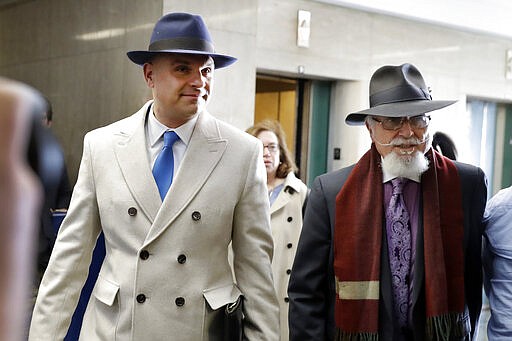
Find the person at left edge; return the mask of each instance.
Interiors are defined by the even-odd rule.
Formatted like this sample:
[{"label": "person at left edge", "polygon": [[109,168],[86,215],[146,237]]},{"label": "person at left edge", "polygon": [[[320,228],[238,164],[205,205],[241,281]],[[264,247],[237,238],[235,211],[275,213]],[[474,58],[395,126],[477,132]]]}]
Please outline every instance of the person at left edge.
[{"label": "person at left edge", "polygon": [[[85,278],[96,238],[102,230],[105,237],[106,255],[85,314],[80,336],[80,340],[224,340],[224,307],[243,295],[244,337],[248,340],[279,340],[279,312],[271,275],[272,239],[270,231],[269,210],[261,145],[257,139],[214,118],[205,109],[211,94],[214,69],[228,66],[237,59],[214,52],[212,40],[205,24],[200,16],[184,13],[170,13],[159,19],[154,27],[148,51],[128,51],[129,60],[142,66],[146,82],[154,97],[132,116],[89,133],[85,137],[81,166],[67,215],[63,222],[46,272],[43,278],[33,315],[29,340],[63,340]],[[163,147],[162,135],[170,129],[180,137],[172,147],[175,162],[172,184],[163,199],[152,173],[152,167]],[[228,260],[228,244],[233,246],[235,283]]]},{"label": "person at left edge", "polygon": [[35,264],[35,249],[39,215],[44,195],[42,186],[37,176],[30,167],[26,158],[26,152],[35,119],[43,110],[43,102],[41,94],[29,85],[0,76],[0,206],[2,210],[2,216],[0,220],[0,299],[2,303],[0,307],[0,341],[15,341],[26,340],[26,305],[27,296],[33,276],[33,268]]}]

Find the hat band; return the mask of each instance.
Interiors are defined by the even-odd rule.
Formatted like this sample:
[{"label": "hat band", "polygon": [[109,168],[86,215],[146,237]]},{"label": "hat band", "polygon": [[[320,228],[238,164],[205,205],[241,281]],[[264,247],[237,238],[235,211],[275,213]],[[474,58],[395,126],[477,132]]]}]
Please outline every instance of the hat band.
[{"label": "hat band", "polygon": [[374,107],[383,104],[392,103],[415,100],[432,100],[430,93],[426,90],[422,88],[417,87],[413,87],[410,85],[397,86],[397,87],[382,91],[372,95],[370,95],[370,107]]},{"label": "hat band", "polygon": [[148,50],[154,52],[169,50],[194,50],[203,52],[214,53],[214,48],[212,44],[206,40],[194,38],[175,38],[171,39],[158,40],[150,44]]}]

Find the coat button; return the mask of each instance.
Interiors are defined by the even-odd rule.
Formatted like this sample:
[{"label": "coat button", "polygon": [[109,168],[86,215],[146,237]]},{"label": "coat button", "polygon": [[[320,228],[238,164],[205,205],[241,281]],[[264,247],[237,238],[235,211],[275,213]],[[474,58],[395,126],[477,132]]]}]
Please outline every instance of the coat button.
[{"label": "coat button", "polygon": [[287,246],[287,248],[292,248],[293,244],[292,246],[292,243],[288,243]]},{"label": "coat button", "polygon": [[288,303],[289,302],[289,298],[287,297],[285,297],[284,300],[284,302]]},{"label": "coat button", "polygon": [[148,259],[150,254],[149,253],[147,250],[142,250],[140,253],[140,257],[142,260],[146,260]]},{"label": "coat button", "polygon": [[192,214],[192,219],[195,221],[197,221],[201,219],[201,213],[197,211],[194,211]]},{"label": "coat button", "polygon": [[184,305],[185,303],[185,299],[183,297],[179,297],[175,299],[175,304],[180,307]]},{"label": "coat button", "polygon": [[291,274],[291,269],[287,269],[286,272],[288,275]]},{"label": "coat button", "polygon": [[186,256],[184,254],[180,254],[177,258],[178,263],[183,264],[186,262]]},{"label": "coat button", "polygon": [[128,214],[131,216],[135,216],[137,213],[137,209],[134,207],[130,207],[128,210]]},{"label": "coat button", "polygon": [[290,222],[294,219],[292,217],[288,217],[287,220],[289,222]]},{"label": "coat button", "polygon": [[137,295],[136,299],[138,303],[144,303],[146,299],[146,296],[144,294],[141,294]]}]

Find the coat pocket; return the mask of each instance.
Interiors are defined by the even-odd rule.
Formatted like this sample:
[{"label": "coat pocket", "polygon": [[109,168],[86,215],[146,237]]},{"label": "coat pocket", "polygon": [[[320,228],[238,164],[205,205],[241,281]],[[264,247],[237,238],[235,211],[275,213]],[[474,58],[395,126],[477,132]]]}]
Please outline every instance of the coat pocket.
[{"label": "coat pocket", "polygon": [[243,336],[243,295],[239,289],[234,283],[217,288],[204,290],[203,294],[206,304],[205,316],[203,328],[203,339],[211,341],[214,340],[230,340],[235,341],[242,340]]},{"label": "coat pocket", "polygon": [[234,284],[230,284],[228,285],[212,289],[207,289],[203,291],[203,295],[212,310],[216,310],[231,303],[235,303],[240,296],[242,296],[242,293],[238,287]]},{"label": "coat pocket", "polygon": [[97,277],[97,281],[92,293],[94,297],[101,302],[109,306],[112,306],[119,290],[119,285],[113,282],[107,280],[101,276]]},{"label": "coat pocket", "polygon": [[119,311],[118,294],[120,289],[119,285],[100,276],[99,276],[93,289],[90,302],[85,315],[80,338],[87,340],[115,340],[116,331],[119,315]]}]

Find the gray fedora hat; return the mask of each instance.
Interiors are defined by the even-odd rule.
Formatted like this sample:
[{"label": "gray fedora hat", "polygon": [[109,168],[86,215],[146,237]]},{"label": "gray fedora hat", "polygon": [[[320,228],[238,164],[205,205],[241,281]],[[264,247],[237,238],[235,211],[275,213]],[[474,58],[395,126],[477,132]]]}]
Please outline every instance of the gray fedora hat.
[{"label": "gray fedora hat", "polygon": [[162,53],[171,53],[208,55],[214,60],[215,68],[222,68],[233,64],[237,59],[227,55],[216,53],[214,47],[213,42],[207,27],[201,16],[187,13],[170,13],[160,18],[155,25],[151,37],[149,46],[147,51],[131,51],[127,53],[130,60],[139,65],[143,65],[156,55]]},{"label": "gray fedora hat", "polygon": [[353,113],[351,113],[346,117],[345,122],[350,125],[363,125],[367,115],[372,115],[390,117],[398,117],[419,115],[445,107],[457,102],[453,100],[432,100],[431,96],[422,76],[418,69],[414,65],[406,63],[398,66],[384,66],[375,71],[371,78],[370,83],[369,94],[370,108]]}]

